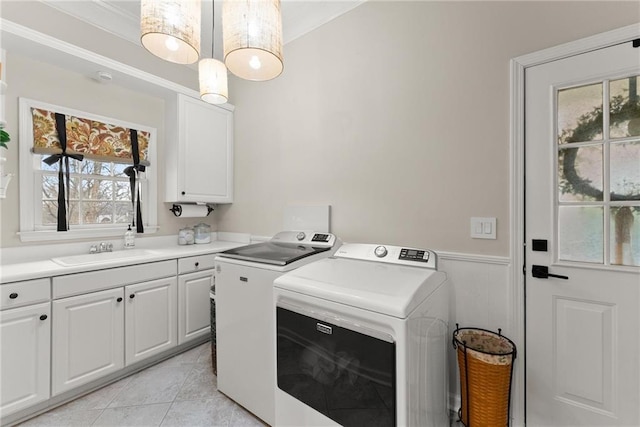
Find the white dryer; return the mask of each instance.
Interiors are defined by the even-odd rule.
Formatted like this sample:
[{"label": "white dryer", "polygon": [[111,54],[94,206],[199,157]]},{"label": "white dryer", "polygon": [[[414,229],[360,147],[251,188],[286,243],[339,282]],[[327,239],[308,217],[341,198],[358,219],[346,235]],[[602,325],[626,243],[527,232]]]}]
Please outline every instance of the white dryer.
[{"label": "white dryer", "polygon": [[277,426],[449,426],[447,403],[448,392],[447,369],[449,291],[445,274],[437,270],[437,255],[430,250],[365,244],[345,244],[331,257],[308,264],[277,278],[274,283],[276,322],[276,407],[275,422]]},{"label": "white dryer", "polygon": [[274,425],[275,354],[274,343],[275,329],[273,313],[273,281],[282,274],[309,263],[332,255],[342,242],[331,233],[285,231],[277,234],[269,241],[232,249],[219,253],[215,260],[217,367],[217,384],[219,390],[269,424]]}]

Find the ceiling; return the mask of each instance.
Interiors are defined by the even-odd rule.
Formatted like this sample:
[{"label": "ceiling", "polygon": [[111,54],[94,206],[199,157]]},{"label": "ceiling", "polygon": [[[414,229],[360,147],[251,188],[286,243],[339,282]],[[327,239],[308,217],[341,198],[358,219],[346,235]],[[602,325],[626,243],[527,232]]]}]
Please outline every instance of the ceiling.
[{"label": "ceiling", "polygon": [[[40,0],[47,5],[136,44],[140,45],[140,0]],[[283,25],[283,38],[285,44],[294,40],[362,4],[365,0],[281,0],[281,5]],[[221,9],[223,1],[202,0],[202,19],[201,56],[210,56],[212,27],[212,3],[215,7],[215,56],[220,58],[222,53]]]}]

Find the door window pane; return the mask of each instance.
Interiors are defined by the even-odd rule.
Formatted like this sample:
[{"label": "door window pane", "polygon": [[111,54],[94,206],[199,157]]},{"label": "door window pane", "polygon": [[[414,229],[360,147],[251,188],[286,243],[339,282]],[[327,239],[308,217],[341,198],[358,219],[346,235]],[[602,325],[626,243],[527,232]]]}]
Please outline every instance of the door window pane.
[{"label": "door window pane", "polygon": [[634,142],[616,143],[611,143],[610,148],[610,184],[613,201],[624,200],[638,200],[640,193],[640,141],[632,141]]},{"label": "door window pane", "polygon": [[566,261],[575,261],[595,263],[604,263],[604,230],[603,207],[559,206],[558,224],[559,230],[559,259]]},{"label": "door window pane", "polygon": [[603,123],[602,119],[603,99],[603,87],[602,83],[597,83],[589,85],[565,89],[558,91],[557,100],[557,105],[558,115],[557,119],[558,133],[558,143],[561,144],[602,140],[603,136]]},{"label": "door window pane", "polygon": [[610,213],[611,264],[617,265],[640,266],[640,205],[636,206],[612,207]]},{"label": "door window pane", "polygon": [[638,75],[626,78],[617,80],[610,82],[610,138],[618,138],[640,136],[640,95],[638,87]]},{"label": "door window pane", "polygon": [[559,177],[558,175],[559,197],[559,201],[603,201],[603,166],[602,145],[597,146],[574,148],[564,148],[559,150],[558,167]]}]

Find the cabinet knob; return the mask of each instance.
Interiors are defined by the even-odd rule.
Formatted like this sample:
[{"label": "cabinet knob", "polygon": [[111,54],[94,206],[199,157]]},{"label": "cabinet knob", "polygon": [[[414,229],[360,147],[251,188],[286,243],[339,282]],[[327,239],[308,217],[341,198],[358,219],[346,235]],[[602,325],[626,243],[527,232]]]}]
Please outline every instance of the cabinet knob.
[{"label": "cabinet knob", "polygon": [[195,267],[198,267],[199,266],[199,262],[195,262]]},{"label": "cabinet knob", "polygon": [[135,298],[135,294],[130,294],[129,298],[131,299]]},{"label": "cabinet knob", "polygon": [[181,194],[184,195],[187,193],[184,191],[182,191]]},{"label": "cabinet knob", "polygon": [[118,297],[116,301],[118,302],[122,302],[123,300],[123,298],[122,297]]},{"label": "cabinet knob", "polygon": [[14,293],[16,292],[12,293],[9,296],[10,299],[16,299],[18,297],[18,293]]},{"label": "cabinet knob", "polygon": [[42,321],[46,320],[49,317],[45,314],[42,315],[38,318]]}]

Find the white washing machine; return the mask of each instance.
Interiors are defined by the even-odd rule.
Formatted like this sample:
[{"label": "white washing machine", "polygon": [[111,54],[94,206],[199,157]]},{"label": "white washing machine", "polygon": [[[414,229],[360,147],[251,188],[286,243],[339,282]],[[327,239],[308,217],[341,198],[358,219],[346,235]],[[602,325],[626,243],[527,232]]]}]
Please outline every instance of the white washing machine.
[{"label": "white washing machine", "polygon": [[276,409],[275,422],[277,426],[404,426],[437,427],[449,425],[447,402],[448,391],[447,368],[449,291],[445,274],[437,270],[437,256],[431,250],[366,244],[343,244],[334,256],[311,263],[278,277],[273,284],[276,316]]},{"label": "white washing machine", "polygon": [[219,253],[215,260],[217,379],[218,389],[270,425],[275,425],[274,406],[275,351],[274,342],[275,328],[273,314],[273,281],[282,274],[314,261],[331,256],[342,242],[330,233],[287,231],[276,234],[270,241],[236,248]]}]

